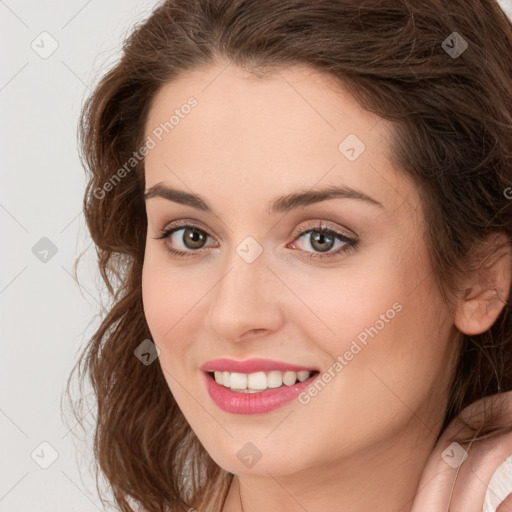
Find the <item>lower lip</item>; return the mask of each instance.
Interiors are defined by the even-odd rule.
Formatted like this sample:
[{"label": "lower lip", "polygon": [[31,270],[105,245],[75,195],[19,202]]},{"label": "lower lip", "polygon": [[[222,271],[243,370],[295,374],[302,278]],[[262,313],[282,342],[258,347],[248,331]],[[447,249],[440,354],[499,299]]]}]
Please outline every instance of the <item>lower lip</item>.
[{"label": "lower lip", "polygon": [[318,377],[319,373],[316,373],[303,381],[290,386],[283,386],[279,388],[269,389],[255,393],[236,392],[217,383],[213,377],[207,372],[203,372],[208,392],[210,396],[217,406],[226,412],[236,414],[259,414],[269,412],[282,406],[294,399],[302,392],[306,390],[312,382]]}]

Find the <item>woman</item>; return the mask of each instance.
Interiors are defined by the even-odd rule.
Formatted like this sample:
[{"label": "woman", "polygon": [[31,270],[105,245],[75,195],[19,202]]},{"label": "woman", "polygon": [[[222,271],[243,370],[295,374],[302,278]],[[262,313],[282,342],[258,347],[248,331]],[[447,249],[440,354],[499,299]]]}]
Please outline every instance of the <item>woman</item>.
[{"label": "woman", "polygon": [[79,367],[91,379],[98,401],[95,453],[120,510],[277,511],[471,511],[512,509],[506,459],[512,452],[512,323],[508,299],[511,284],[512,96],[512,25],[494,0],[447,1],[174,0],[162,2],[126,41],[122,58],[102,79],[83,109],[80,134],[83,159],[91,175],[83,205],[103,277],[113,296],[111,308],[82,355]]}]

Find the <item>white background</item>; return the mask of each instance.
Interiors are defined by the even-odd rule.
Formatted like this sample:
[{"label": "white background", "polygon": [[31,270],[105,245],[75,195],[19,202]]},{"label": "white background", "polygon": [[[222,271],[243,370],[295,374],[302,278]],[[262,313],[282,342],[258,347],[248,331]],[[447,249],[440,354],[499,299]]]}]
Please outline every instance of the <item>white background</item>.
[{"label": "white background", "polygon": [[[100,311],[99,281],[94,270],[94,251],[81,213],[85,179],[77,151],[76,128],[81,105],[93,86],[119,55],[122,42],[134,23],[146,17],[156,5],[154,1],[131,0],[69,0],[65,2],[0,0],[0,44],[2,59],[0,70],[0,146],[1,150],[0,223],[1,227],[0,304],[1,345],[0,366],[0,512],[103,511],[95,490],[90,453],[78,452],[73,440],[74,424],[68,411],[69,425],[61,417],[61,401],[67,378],[80,350],[97,325]],[[39,260],[31,249],[46,236],[58,250],[55,254],[48,253],[46,263]],[[73,265],[78,253],[87,250],[79,268],[80,288],[73,278]],[[40,53],[51,49],[52,39],[59,47],[45,59],[32,48],[33,43]],[[502,7],[512,16],[512,0],[501,0]],[[51,463],[53,450],[59,455],[46,470],[37,465]]]}]

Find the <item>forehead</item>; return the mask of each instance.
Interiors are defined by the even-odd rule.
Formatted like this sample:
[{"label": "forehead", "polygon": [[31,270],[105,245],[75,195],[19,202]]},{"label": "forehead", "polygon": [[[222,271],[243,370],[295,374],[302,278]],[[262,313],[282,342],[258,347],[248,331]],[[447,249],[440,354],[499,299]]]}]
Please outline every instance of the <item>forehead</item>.
[{"label": "forehead", "polygon": [[239,190],[246,184],[247,190],[260,191],[278,188],[284,192],[293,185],[312,186],[321,180],[324,184],[341,184],[362,189],[386,202],[401,188],[408,186],[391,166],[389,156],[392,128],[391,124],[365,109],[333,78],[304,67],[283,68],[263,77],[249,73],[230,63],[223,62],[206,68],[189,72],[162,87],[154,97],[145,127],[145,136],[155,138],[156,145],[147,156],[145,162],[147,187],[159,182],[178,183],[176,176],[182,176],[190,188],[205,190],[205,184],[212,182]]},{"label": "forehead", "polygon": [[[223,62],[185,73],[175,80],[162,86],[154,97],[145,128],[148,135],[154,127],[169,120],[173,113],[183,107],[192,96],[199,104],[194,108],[191,122],[183,123],[179,130],[176,123],[173,127],[173,134],[183,130],[186,124],[194,124],[194,130],[207,119],[210,125],[202,127],[204,132],[213,134],[221,128],[232,129],[243,125],[248,116],[254,129],[250,132],[263,134],[285,128],[289,130],[293,127],[311,137],[312,142],[316,139],[315,134],[322,135],[337,132],[335,139],[341,135],[343,130],[350,129],[360,137],[370,139],[375,124],[388,124],[383,119],[362,108],[341,84],[332,77],[306,67],[295,66],[276,70],[262,77],[241,69],[232,63]],[[193,117],[200,118],[201,123],[195,123]],[[308,130],[300,130],[306,126]]]}]

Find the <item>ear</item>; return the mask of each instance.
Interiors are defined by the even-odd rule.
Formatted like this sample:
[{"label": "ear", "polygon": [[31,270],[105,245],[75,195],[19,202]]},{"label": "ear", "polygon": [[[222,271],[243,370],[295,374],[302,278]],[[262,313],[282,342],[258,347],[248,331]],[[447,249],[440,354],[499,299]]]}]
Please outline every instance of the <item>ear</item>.
[{"label": "ear", "polygon": [[473,265],[474,271],[463,281],[461,289],[461,295],[458,299],[455,314],[454,322],[459,331],[467,335],[476,335],[487,331],[494,323],[500,314],[508,299],[512,275],[512,256],[508,239],[504,234],[498,234],[494,233],[476,247],[473,254]]}]

